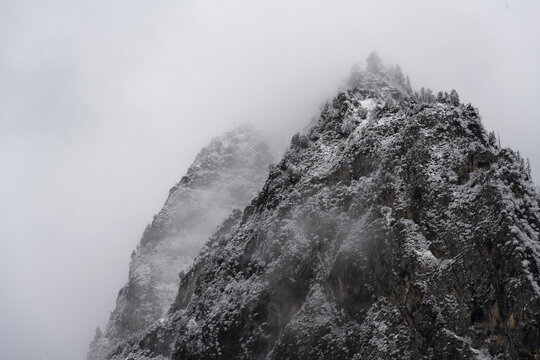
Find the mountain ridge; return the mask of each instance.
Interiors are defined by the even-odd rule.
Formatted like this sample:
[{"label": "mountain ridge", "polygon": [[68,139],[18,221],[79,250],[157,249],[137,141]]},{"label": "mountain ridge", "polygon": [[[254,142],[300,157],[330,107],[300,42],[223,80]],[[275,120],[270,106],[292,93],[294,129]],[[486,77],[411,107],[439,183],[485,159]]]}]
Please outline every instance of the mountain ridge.
[{"label": "mountain ridge", "polygon": [[540,235],[539,197],[519,155],[511,150],[499,148],[482,126],[477,109],[460,103],[456,92],[433,94],[426,88],[415,94],[399,70],[384,67],[378,58],[370,58],[366,71],[353,71],[346,88],[325,104],[319,117],[304,133],[295,135],[282,160],[272,168],[264,186],[243,212],[234,211],[216,232],[182,278],[176,299],[166,316],[120,356],[127,359],[289,359],[472,358],[540,358]]},{"label": "mountain ridge", "polygon": [[214,139],[198,153],[194,161],[180,181],[170,189],[167,199],[161,210],[146,228],[138,245],[132,254],[127,284],[119,291],[117,302],[104,334],[98,332],[88,355],[88,360],[108,358],[109,354],[120,351],[130,342],[138,336],[142,336],[145,330],[165,313],[174,299],[178,287],[179,279],[178,273],[185,271],[212,232],[213,228],[234,209],[243,207],[254,196],[264,180],[267,168],[275,157],[276,151],[270,145],[269,140],[249,125],[242,125]]}]

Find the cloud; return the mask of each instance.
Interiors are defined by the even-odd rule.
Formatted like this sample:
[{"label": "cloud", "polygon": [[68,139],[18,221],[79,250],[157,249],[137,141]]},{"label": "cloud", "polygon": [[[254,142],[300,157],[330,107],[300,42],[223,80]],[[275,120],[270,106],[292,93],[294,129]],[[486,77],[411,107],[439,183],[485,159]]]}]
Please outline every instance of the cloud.
[{"label": "cloud", "polygon": [[[503,144],[515,147],[531,160],[534,178],[540,179],[540,156],[537,143],[539,111],[536,100],[540,91],[540,48],[537,41],[539,5],[536,1],[431,2],[427,1],[168,1],[3,1],[0,7],[0,277],[4,295],[0,301],[1,346],[13,359],[83,359],[95,325],[103,326],[114,305],[116,293],[126,278],[130,253],[153,214],[158,211],[170,187],[180,178],[200,148],[212,138],[238,123],[249,121],[287,137],[307,124],[321,102],[334,93],[355,62],[362,62],[374,48],[387,63],[399,63],[415,87],[428,86],[435,90],[457,89],[462,99],[479,107],[486,128],[499,131]],[[20,337],[26,337],[24,349],[18,346]]]}]

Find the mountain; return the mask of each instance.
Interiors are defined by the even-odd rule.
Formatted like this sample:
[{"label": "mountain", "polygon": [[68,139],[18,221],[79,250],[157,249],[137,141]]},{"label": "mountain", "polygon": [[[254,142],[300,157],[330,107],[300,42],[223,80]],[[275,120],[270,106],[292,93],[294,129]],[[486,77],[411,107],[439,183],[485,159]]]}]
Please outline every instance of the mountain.
[{"label": "mountain", "polygon": [[132,254],[127,284],[120,290],[115,308],[103,335],[98,333],[92,344],[88,356],[89,360],[105,359],[120,351],[131,341],[142,335],[147,328],[161,317],[173,302],[179,286],[179,274],[186,270],[219,223],[235,208],[244,208],[262,186],[268,173],[268,167],[275,159],[275,152],[264,137],[249,126],[242,126],[212,140],[208,146],[202,149],[184,177],[171,189],[162,210],[158,213],[147,227],[137,248]]},{"label": "mountain", "polygon": [[296,134],[282,160],[272,168],[262,190],[243,211],[233,211],[212,236],[181,280],[175,300],[168,312],[137,341],[113,359],[270,359],[540,359],[540,200],[521,157],[512,150],[500,148],[482,126],[477,109],[461,103],[457,92],[433,94],[428,88],[414,93],[399,67],[385,67],[376,55],[371,55],[365,71],[356,69],[343,89],[324,106],[319,117],[301,134]]}]

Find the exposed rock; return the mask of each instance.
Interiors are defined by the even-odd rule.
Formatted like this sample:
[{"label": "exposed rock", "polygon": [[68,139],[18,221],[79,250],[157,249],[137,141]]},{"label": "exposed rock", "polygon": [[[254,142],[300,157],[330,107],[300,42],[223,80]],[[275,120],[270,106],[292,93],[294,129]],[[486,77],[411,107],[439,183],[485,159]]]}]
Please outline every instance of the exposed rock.
[{"label": "exposed rock", "polygon": [[105,359],[122,352],[126,344],[133,343],[156,321],[164,315],[173,302],[178,291],[179,275],[187,269],[217,226],[234,208],[243,208],[252,199],[263,184],[268,172],[268,167],[275,158],[275,154],[264,137],[248,126],[242,126],[214,140],[199,153],[185,176],[171,190],[163,208],[146,229],[136,251],[132,255],[127,284],[120,290],[116,306],[110,317],[109,323],[103,336],[93,341],[88,359]]},{"label": "exposed rock", "polygon": [[214,235],[181,281],[177,298],[167,315],[119,358],[132,359],[411,359],[540,359],[540,201],[530,178],[514,152],[491,145],[474,107],[456,102],[437,102],[429,90],[417,95],[410,93],[402,75],[396,78],[373,57],[370,71],[353,73],[348,87],[325,105],[318,121],[304,134],[296,136],[280,164],[273,167],[261,192],[242,213],[234,213]]}]

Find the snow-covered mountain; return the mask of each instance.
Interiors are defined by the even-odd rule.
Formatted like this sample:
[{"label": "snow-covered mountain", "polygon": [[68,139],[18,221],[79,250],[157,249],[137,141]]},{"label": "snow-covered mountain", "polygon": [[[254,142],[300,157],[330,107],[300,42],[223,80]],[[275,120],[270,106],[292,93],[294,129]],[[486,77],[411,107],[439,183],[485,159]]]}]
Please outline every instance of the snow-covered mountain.
[{"label": "snow-covered mountain", "polygon": [[324,106],[318,119],[303,133],[295,135],[282,160],[272,168],[262,190],[243,211],[232,211],[182,277],[172,308],[142,336],[112,359],[423,359],[540,359],[540,201],[524,163],[517,153],[499,147],[494,137],[485,131],[474,106],[461,104],[457,92],[433,94],[428,88],[414,94],[399,67],[385,67],[375,55],[371,55],[366,70],[354,70],[346,87]]},{"label": "snow-covered mountain", "polygon": [[128,282],[119,292],[116,307],[112,313],[106,331],[92,342],[88,359],[105,359],[119,351],[131,341],[135,341],[152,324],[164,314],[173,302],[179,286],[179,274],[186,270],[219,223],[235,209],[244,208],[257,193],[263,185],[268,173],[268,167],[276,158],[276,152],[264,137],[249,126],[242,126],[215,139],[199,153],[185,176],[171,190],[162,210],[158,213],[147,227],[137,248],[132,254]]}]

